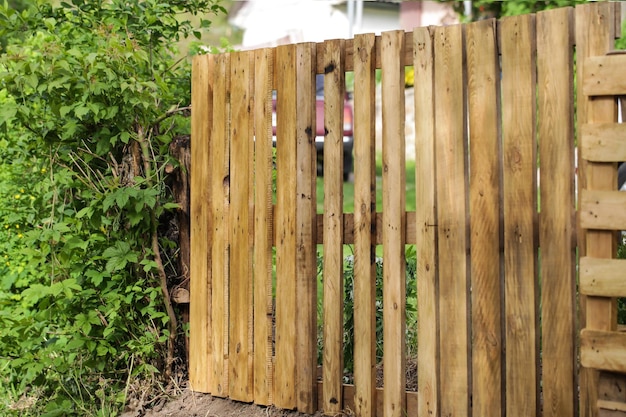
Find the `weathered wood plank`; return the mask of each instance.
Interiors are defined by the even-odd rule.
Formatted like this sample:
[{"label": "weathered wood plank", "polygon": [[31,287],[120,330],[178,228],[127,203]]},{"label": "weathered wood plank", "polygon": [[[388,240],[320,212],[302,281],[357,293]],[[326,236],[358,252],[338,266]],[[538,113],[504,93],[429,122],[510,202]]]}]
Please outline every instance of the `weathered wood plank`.
[{"label": "weathered wood plank", "polygon": [[230,82],[230,54],[217,55],[214,75],[215,82],[213,100],[213,114],[211,140],[211,150],[209,154],[211,214],[211,275],[212,279],[211,294],[211,314],[210,319],[212,327],[213,354],[212,367],[211,394],[220,397],[228,397],[228,311],[229,243],[229,209],[230,187],[229,159],[230,151],[228,126],[230,115],[230,104],[228,90]]},{"label": "weathered wood plank", "polygon": [[[579,63],[591,56],[605,55],[612,48],[615,31],[615,7],[608,2],[592,3],[576,7],[576,58]],[[592,101],[584,93],[582,82],[584,78],[584,65],[577,65],[577,122],[579,126],[589,123],[614,122],[615,111],[612,98],[598,98]],[[581,322],[588,328],[611,330],[617,303],[606,299],[582,296],[580,301],[581,309]],[[616,177],[614,173],[615,169],[609,166],[599,166],[589,169],[588,164],[580,151],[579,155],[578,174],[579,197],[589,182],[592,189],[614,189],[616,182]],[[611,258],[614,239],[611,232],[584,232],[579,222],[579,256],[587,255],[600,258]],[[598,393],[598,371],[582,368],[580,375],[580,417],[596,417],[598,413],[597,405]],[[592,179],[608,169],[609,175],[603,180]],[[592,246],[591,251],[586,250],[588,246]],[[605,117],[597,117],[603,113]]]},{"label": "weathered wood plank", "polygon": [[414,217],[407,213],[407,231],[405,236],[408,243],[413,243],[408,228],[411,224],[414,228],[417,255],[418,339],[419,348],[417,353],[418,371],[418,415],[439,415],[439,376],[438,353],[439,348],[438,319],[437,209],[436,204],[435,129],[434,97],[435,93],[434,79],[433,30],[429,28],[416,28],[414,34],[414,56],[415,110],[415,155],[416,211]]},{"label": "weathered wood plank", "polygon": [[191,193],[190,209],[191,213],[190,302],[189,382],[192,390],[207,393],[211,391],[211,359],[212,355],[210,310],[211,306],[210,234],[209,189],[209,147],[211,130],[210,123],[212,111],[212,94],[214,57],[206,56],[196,56],[192,63],[192,88],[191,95],[193,108],[191,126],[192,145],[191,160]]},{"label": "weathered wood plank", "polygon": [[274,49],[264,49],[255,51],[255,72],[254,103],[255,135],[254,182],[255,186],[254,231],[254,372],[254,400],[256,404],[271,405],[272,391],[273,369],[272,365],[273,323],[272,270],[273,221],[272,178],[273,161],[272,152],[272,94]]},{"label": "weathered wood plank", "polygon": [[470,222],[471,265],[472,353],[472,392],[474,416],[498,416],[502,414],[502,356],[501,311],[502,305],[501,292],[500,221],[501,212],[500,199],[500,165],[501,151],[499,143],[499,71],[495,20],[486,20],[467,25],[466,53],[467,58],[469,119],[470,191],[469,201],[471,217]]},{"label": "weathered wood plank", "polygon": [[297,111],[296,128],[297,152],[296,217],[297,253],[296,298],[298,305],[296,311],[297,332],[296,359],[296,405],[298,410],[312,415],[316,410],[317,381],[317,296],[316,221],[316,168],[315,125],[316,121],[315,74],[314,70],[315,54],[314,44],[298,44],[296,48],[296,95]]},{"label": "weathered wood plank", "polygon": [[501,21],[503,126],[504,190],[505,288],[506,402],[507,415],[537,416],[538,412],[538,366],[537,301],[536,250],[533,226],[536,215],[536,128],[535,29],[534,15],[505,18]]},{"label": "weathered wood plank", "polygon": [[274,386],[274,394],[273,401],[276,406],[285,409],[292,409],[296,407],[296,314],[297,309],[296,288],[296,189],[297,185],[296,164],[296,89],[292,88],[296,85],[296,52],[294,44],[276,47],[275,78],[277,82],[276,171],[276,250],[276,318]]},{"label": "weathered wood plank", "polygon": [[406,401],[404,394],[406,382],[406,352],[405,329],[406,325],[405,240],[406,207],[405,198],[406,179],[405,158],[405,110],[404,87],[404,67],[400,58],[404,52],[404,32],[400,31],[383,32],[381,41],[382,69],[382,89],[383,173],[383,256],[385,263],[383,270],[383,301],[384,387],[384,414],[388,417],[399,417],[405,415]]},{"label": "weathered wood plank", "polygon": [[[607,230],[622,230],[626,229],[626,212],[623,210],[626,205],[626,193],[616,191],[617,182],[615,164],[603,164],[603,168],[609,168],[605,171],[608,176],[610,182],[614,182],[612,185],[613,191],[595,190],[583,190],[580,197],[580,222],[582,227],[590,229]],[[606,186],[610,185],[607,181]]]},{"label": "weathered wood plank", "polygon": [[343,409],[341,387],[343,375],[343,294],[344,290],[343,275],[343,246],[342,242],[343,228],[342,214],[343,208],[343,100],[345,90],[344,47],[344,40],[326,41],[323,55],[325,72],[324,79],[324,124],[326,133],[324,143],[324,233],[323,237],[324,249],[323,269],[324,293],[323,303],[324,319],[323,340],[324,344],[323,357],[324,409],[325,414],[337,414]]},{"label": "weathered wood plank", "polygon": [[375,154],[375,35],[355,35],[354,76],[355,80],[354,97],[354,237],[354,380],[355,387],[354,410],[357,417],[373,417],[376,409],[376,318],[375,234],[376,197]]},{"label": "weathered wood plank", "polygon": [[608,55],[604,56],[592,56],[588,57],[583,61],[584,66],[583,90],[585,95],[590,96],[599,96],[622,95],[626,94],[626,77],[623,76],[624,68],[626,68],[626,55]]},{"label": "weathered wood plank", "polygon": [[623,346],[626,346],[626,333],[611,331],[584,329],[581,332],[581,363],[584,367],[615,372],[626,373],[626,351]]},{"label": "weathered wood plank", "polygon": [[252,379],[252,255],[252,231],[251,227],[252,213],[252,175],[251,167],[253,140],[251,126],[251,99],[252,93],[250,84],[253,74],[251,66],[252,52],[239,52],[231,55],[230,96],[238,98],[231,102],[230,142],[231,150],[230,173],[230,197],[229,240],[230,244],[229,261],[229,344],[229,397],[234,400],[249,402],[253,400]]},{"label": "weathered wood plank", "polygon": [[573,9],[563,8],[537,13],[537,50],[539,118],[538,123],[541,182],[540,190],[541,216],[539,231],[541,254],[541,270],[542,362],[543,416],[553,416],[576,415],[577,407],[575,372],[577,364],[576,345],[576,297],[575,252],[570,240],[574,224],[574,175],[573,82],[574,78],[573,59]]},{"label": "weathered wood plank", "polygon": [[624,280],[624,271],[626,271],[626,260],[620,259],[602,259],[587,257],[581,257],[579,266],[580,272],[580,293],[587,295],[609,297],[626,297],[626,280]]},{"label": "weathered wood plank", "polygon": [[617,162],[626,161],[626,141],[623,140],[626,135],[626,124],[610,123],[595,123],[593,124],[584,124],[580,126],[580,149],[582,158],[589,161],[598,162]]},{"label": "weathered wood plank", "polygon": [[435,90],[437,94],[435,99],[436,129],[436,161],[439,273],[441,415],[467,416],[470,412],[469,371],[468,300],[467,218],[466,185],[464,180],[466,173],[466,140],[467,128],[465,124],[466,112],[465,105],[463,61],[463,26],[457,25],[435,28]]}]

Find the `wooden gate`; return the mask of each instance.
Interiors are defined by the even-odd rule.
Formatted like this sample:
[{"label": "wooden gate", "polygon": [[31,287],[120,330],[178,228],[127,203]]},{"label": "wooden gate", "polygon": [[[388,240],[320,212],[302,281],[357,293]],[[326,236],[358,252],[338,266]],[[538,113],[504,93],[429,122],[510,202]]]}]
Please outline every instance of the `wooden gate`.
[{"label": "wooden gate", "polygon": [[[624,130],[615,124],[615,100],[606,94],[624,94],[624,57],[593,58],[607,53],[616,35],[616,4],[593,4],[471,24],[354,36],[354,40],[336,40],[193,58],[192,92],[190,383],[193,390],[231,399],[312,413],[319,409],[332,415],[351,408],[357,416],[571,416],[579,414],[591,416],[608,407],[622,407],[617,398],[597,398],[602,385],[595,368],[626,373],[626,339],[616,329],[614,297],[626,295],[618,275],[623,261],[601,259],[614,257],[614,233],[605,229],[626,229],[626,218],[614,209],[626,204],[625,196],[608,190],[615,190],[615,161],[625,161]],[[417,245],[417,392],[406,392],[405,247],[408,243]],[[343,213],[343,113],[346,71],[354,77],[354,213]],[[354,385],[343,384],[344,292],[343,269],[345,244],[354,245]],[[323,210],[317,210],[315,128],[317,73],[325,77]],[[405,66],[413,66],[414,75],[415,170],[406,174]],[[580,208],[580,226],[587,243],[580,246],[580,292],[586,295],[586,324],[580,340],[583,371],[579,382],[577,356],[576,203]],[[383,361],[376,363],[376,245],[383,245]],[[582,160],[579,168],[580,202],[576,202],[574,150],[574,50],[578,60],[578,117]],[[382,188],[377,185],[375,129],[382,131]],[[406,175],[415,175],[415,212],[406,211]],[[323,318],[318,324],[318,251],[324,252],[320,284]],[[377,127],[375,101],[379,93],[382,99],[382,124]],[[377,387],[376,367],[383,368],[383,387]],[[605,72],[621,74],[615,82],[605,82]],[[382,212],[376,212],[376,193],[382,194]],[[318,364],[318,335],[324,343]],[[378,69],[382,78],[380,90],[375,87]]]}]

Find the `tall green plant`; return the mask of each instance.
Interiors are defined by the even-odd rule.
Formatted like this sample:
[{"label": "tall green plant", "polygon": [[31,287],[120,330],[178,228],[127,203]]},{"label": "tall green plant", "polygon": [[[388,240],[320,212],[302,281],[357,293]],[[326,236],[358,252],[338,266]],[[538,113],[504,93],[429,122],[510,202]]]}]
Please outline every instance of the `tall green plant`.
[{"label": "tall green plant", "polygon": [[192,34],[200,36],[190,23],[180,19],[181,13],[212,15],[223,12],[217,0],[137,0],[72,0],[57,7],[39,0],[18,11],[6,3],[0,6],[0,37],[4,42],[0,57],[0,193],[0,213],[0,414],[14,414],[81,415],[115,415],[125,402],[130,380],[169,381],[179,327],[169,298],[163,246],[171,245],[161,234],[167,227],[168,213],[177,206],[171,200],[164,167],[171,162],[167,150],[173,137],[188,133],[189,69],[188,61],[176,59],[175,41]]}]

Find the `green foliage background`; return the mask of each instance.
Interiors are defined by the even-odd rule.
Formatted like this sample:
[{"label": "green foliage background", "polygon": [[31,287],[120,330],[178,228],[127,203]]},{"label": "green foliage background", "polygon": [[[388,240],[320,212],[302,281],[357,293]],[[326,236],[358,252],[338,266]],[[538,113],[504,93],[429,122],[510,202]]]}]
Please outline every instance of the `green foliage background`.
[{"label": "green foliage background", "polygon": [[180,18],[181,14],[211,17],[224,11],[216,0],[128,1],[118,0],[97,1],[73,0],[54,6],[45,1],[15,0],[0,6],[0,202],[0,415],[119,415],[131,391],[169,382],[177,337],[183,334],[167,296],[166,268],[173,269],[172,260],[162,255],[174,252],[175,243],[163,237],[175,208],[164,169],[167,164],[177,165],[167,152],[174,136],[188,134],[188,119],[184,116],[190,101],[190,73],[188,59],[176,59],[176,41],[189,35],[201,36],[200,30]]}]

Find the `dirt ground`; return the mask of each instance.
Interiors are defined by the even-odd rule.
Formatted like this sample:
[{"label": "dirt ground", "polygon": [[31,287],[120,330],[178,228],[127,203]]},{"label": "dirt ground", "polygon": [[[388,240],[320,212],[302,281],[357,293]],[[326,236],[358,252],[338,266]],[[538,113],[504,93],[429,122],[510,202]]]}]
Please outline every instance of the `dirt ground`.
[{"label": "dirt ground", "polygon": [[[212,397],[208,394],[195,393],[185,388],[176,397],[170,398],[168,400],[143,414],[135,413],[131,411],[124,413],[121,417],[132,417],[141,415],[147,417],[228,417],[232,416],[253,417],[312,417],[309,415],[291,411],[280,410],[274,407],[264,407],[255,405],[236,402],[230,400]],[[319,411],[314,417],[321,417],[323,414]]]}]

